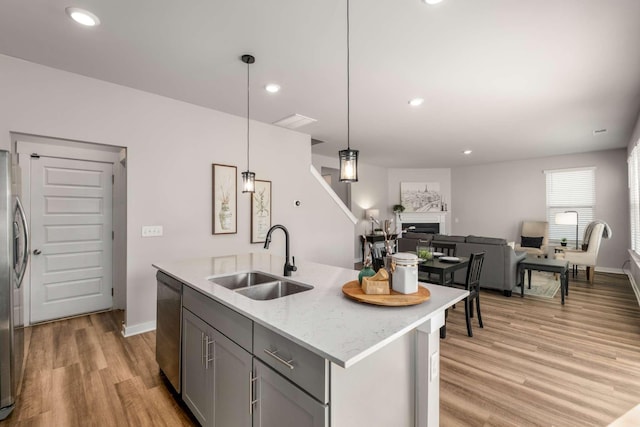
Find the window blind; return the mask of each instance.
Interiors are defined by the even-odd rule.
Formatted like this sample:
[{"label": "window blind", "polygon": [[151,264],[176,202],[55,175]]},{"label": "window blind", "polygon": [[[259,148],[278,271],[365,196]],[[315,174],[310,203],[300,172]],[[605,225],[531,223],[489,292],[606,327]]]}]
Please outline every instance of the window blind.
[{"label": "window blind", "polygon": [[568,211],[578,211],[578,241],[582,240],[586,225],[594,220],[594,215],[596,201],[595,194],[595,167],[586,168],[557,170],[550,170],[546,171],[547,220],[549,224],[549,241],[557,242],[566,237],[570,246],[576,246],[576,230],[575,225],[563,225],[555,223],[555,217],[557,213]]},{"label": "window blind", "polygon": [[639,169],[640,163],[640,154],[638,144],[633,148],[628,161],[629,197],[630,209],[631,248],[637,253],[640,253],[640,173]]}]

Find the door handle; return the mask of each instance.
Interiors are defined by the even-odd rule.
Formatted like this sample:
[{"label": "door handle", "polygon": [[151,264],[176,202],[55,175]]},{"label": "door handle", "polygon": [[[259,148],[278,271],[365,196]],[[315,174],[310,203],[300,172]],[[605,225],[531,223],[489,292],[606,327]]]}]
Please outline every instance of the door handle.
[{"label": "door handle", "polygon": [[20,287],[26,271],[30,250],[29,249],[29,233],[27,221],[23,206],[22,205],[19,198],[16,198],[16,211],[18,211],[23,226],[24,238],[24,246],[22,271],[18,274],[16,285],[18,289]]},{"label": "door handle", "polygon": [[34,255],[40,255],[41,253],[42,252],[38,249],[35,249],[33,252]]}]

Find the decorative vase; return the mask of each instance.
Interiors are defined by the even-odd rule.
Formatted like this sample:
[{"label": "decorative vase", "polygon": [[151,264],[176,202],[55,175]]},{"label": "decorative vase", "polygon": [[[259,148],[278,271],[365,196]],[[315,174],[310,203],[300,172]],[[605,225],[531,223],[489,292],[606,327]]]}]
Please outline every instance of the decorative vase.
[{"label": "decorative vase", "polygon": [[221,210],[219,214],[220,225],[223,230],[230,230],[232,223],[232,213],[228,202],[221,202]]},{"label": "decorative vase", "polygon": [[561,244],[560,242],[561,246],[566,247],[567,246],[567,242],[561,242]]},{"label": "decorative vase", "polygon": [[370,277],[375,275],[375,271],[370,267],[372,266],[365,266],[359,273],[358,278],[359,284],[362,285],[362,279],[365,277]]}]

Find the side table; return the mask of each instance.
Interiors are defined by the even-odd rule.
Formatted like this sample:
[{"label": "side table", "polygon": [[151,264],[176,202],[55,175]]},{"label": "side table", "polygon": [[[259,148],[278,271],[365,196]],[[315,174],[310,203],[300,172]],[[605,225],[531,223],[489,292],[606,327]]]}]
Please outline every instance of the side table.
[{"label": "side table", "polygon": [[525,270],[528,270],[528,274],[529,286],[531,283],[531,271],[533,270],[551,272],[560,274],[561,292],[561,302],[563,306],[565,302],[565,295],[568,295],[569,280],[568,267],[568,261],[561,259],[548,259],[529,256],[518,264],[518,272],[520,276],[521,288],[521,297],[524,297],[524,285],[525,287],[524,274]]}]

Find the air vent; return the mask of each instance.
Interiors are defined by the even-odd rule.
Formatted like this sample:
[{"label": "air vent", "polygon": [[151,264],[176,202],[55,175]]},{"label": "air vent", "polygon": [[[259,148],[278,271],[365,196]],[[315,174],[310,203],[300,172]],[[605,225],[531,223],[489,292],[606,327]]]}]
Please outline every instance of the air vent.
[{"label": "air vent", "polygon": [[311,118],[298,114],[294,114],[272,123],[275,124],[274,125],[290,129],[296,129],[309,124],[318,121],[315,119]]},{"label": "air vent", "polygon": [[601,129],[599,129],[593,130],[593,135],[595,135],[602,134],[607,132],[607,129],[603,128]]}]

